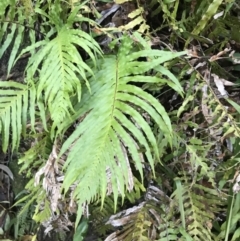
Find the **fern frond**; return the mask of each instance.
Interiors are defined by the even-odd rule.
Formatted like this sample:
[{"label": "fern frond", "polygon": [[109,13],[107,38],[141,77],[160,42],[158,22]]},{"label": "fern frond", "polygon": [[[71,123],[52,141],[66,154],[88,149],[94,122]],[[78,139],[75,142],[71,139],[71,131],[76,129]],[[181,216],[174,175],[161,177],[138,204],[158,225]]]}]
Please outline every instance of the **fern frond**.
[{"label": "fern frond", "polygon": [[23,51],[22,53],[39,46],[41,47],[39,51],[35,55],[30,58],[27,68],[28,72],[28,79],[31,79],[38,69],[39,65],[43,64],[40,70],[39,79],[37,83],[37,97],[38,101],[44,92],[44,102],[49,109],[53,122],[52,131],[68,117],[74,113],[70,99],[72,95],[77,95],[79,102],[81,98],[81,84],[79,77],[83,78],[86,82],[88,84],[85,71],[92,73],[92,71],[83,60],[76,47],[80,47],[87,52],[92,60],[95,61],[94,52],[100,54],[100,49],[97,43],[86,33],[80,30],[69,29],[66,25],[58,32],[57,37],[50,41],[46,40],[35,44]]},{"label": "fern frond", "polygon": [[230,194],[232,194],[228,196],[227,204],[228,206],[227,211],[228,209],[226,221],[221,225],[221,227],[220,232],[218,236],[219,240],[221,239],[234,241],[239,240],[240,234],[240,229],[238,224],[240,216],[240,209],[239,205],[240,197],[239,189],[235,186],[239,187],[238,181],[239,179],[239,175],[235,176],[234,185],[231,185],[231,187]]},{"label": "fern frond", "polygon": [[164,192],[160,190],[157,186],[149,185],[145,197],[145,201],[141,203],[137,206],[132,207],[117,213],[117,214],[111,216],[106,223],[106,224],[114,227],[118,230],[109,235],[105,240],[107,241],[114,240],[118,241],[123,240],[129,241],[146,240],[157,240],[159,233],[159,226],[163,225],[164,221],[165,214],[162,207],[166,200],[164,200],[166,197]]},{"label": "fern frond", "polygon": [[[21,136],[21,134],[26,132],[27,121],[28,117],[28,111],[30,111],[30,118],[35,119],[34,112],[35,108],[34,104],[35,100],[35,92],[34,88],[26,85],[11,81],[0,81],[0,112],[1,126],[2,126],[1,130],[3,141],[3,151],[6,151],[10,142],[11,144],[12,150],[18,148]],[[34,102],[29,104],[29,97]],[[11,139],[9,133],[12,133]]]},{"label": "fern frond", "polygon": [[124,240],[128,241],[133,240],[146,240],[147,236],[145,232],[145,226],[149,224],[148,223],[146,217],[144,218],[147,212],[145,214],[145,210],[144,206],[147,204],[144,201],[137,206],[133,207],[111,216],[106,224],[110,224],[115,227],[123,227],[121,231],[118,230],[109,235],[105,240],[107,241],[114,240]]},{"label": "fern frond", "polygon": [[44,195],[40,198],[42,199],[41,201],[43,202],[39,202],[39,199],[37,206],[35,210],[35,214],[33,216],[33,220],[34,220],[38,223],[43,223],[50,219],[50,218],[52,215],[50,205],[50,203],[45,195]]},{"label": "fern frond", "polygon": [[32,216],[34,212],[34,205],[29,206],[28,210],[24,208],[24,203],[20,203],[18,206],[20,209],[17,213],[15,218],[12,221],[12,223],[14,227],[14,235],[15,239],[17,239],[27,233],[34,231],[35,222],[32,220]]},{"label": "fern frond", "polygon": [[[110,195],[105,197],[103,206],[102,207],[100,206],[101,202],[101,200],[99,200],[91,205],[90,206],[92,210],[91,213],[90,220],[92,223],[93,227],[96,232],[102,236],[103,234],[105,237],[106,233],[109,233],[113,231],[113,230],[112,226],[104,224],[104,220],[108,220],[113,213],[113,208],[115,204],[114,199],[112,195]],[[126,191],[126,199],[130,201],[133,205],[136,201],[141,199],[141,194],[146,191],[146,190],[142,184],[135,178],[134,179],[134,190],[130,191]],[[116,211],[118,212],[122,207],[122,202],[118,200]]]},{"label": "fern frond", "polygon": [[[75,195],[79,201],[79,207],[86,201],[90,202],[97,194],[101,194],[103,201],[106,194],[107,184],[106,169],[110,168],[111,176],[111,181],[115,202],[115,204],[119,193],[124,197],[125,186],[128,186],[128,167],[123,152],[119,146],[123,145],[128,152],[136,168],[140,173],[143,179],[143,161],[139,151],[139,145],[143,146],[146,150],[145,154],[153,171],[154,168],[154,160],[159,156],[156,139],[149,125],[141,113],[146,112],[158,125],[160,129],[171,145],[172,137],[172,129],[170,120],[163,106],[152,96],[138,87],[131,84],[130,81],[134,80],[134,75],[143,74],[163,62],[186,53],[186,52],[179,53],[151,50],[131,53],[133,41],[129,38],[124,36],[117,58],[114,56],[105,57],[103,61],[98,61],[98,69],[94,69],[95,77],[89,80],[92,94],[85,90],[81,103],[76,106],[76,115],[73,117],[81,120],[77,128],[64,144],[60,154],[66,152],[70,147],[70,151],[65,166],[67,169],[63,186],[66,192],[72,183],[77,182],[78,185],[75,191]],[[137,60],[141,57],[148,57],[150,62],[141,62]],[[149,78],[149,81],[157,81],[161,82],[161,79]],[[63,124],[59,130],[66,128]],[[66,120],[67,126],[70,120]]]},{"label": "fern frond", "polygon": [[[90,220],[94,229],[96,232],[97,233],[102,236],[103,235],[105,236],[108,232],[113,230],[112,229],[111,225],[105,225],[106,219],[107,221],[112,214],[113,214],[114,200],[112,195],[105,197],[104,204],[101,206],[100,200],[96,202],[94,202],[91,206],[91,213]],[[121,203],[119,202],[116,210],[119,211],[119,207],[121,207]]]},{"label": "fern frond", "polygon": [[26,33],[24,30],[26,29],[25,24],[26,19],[25,18],[25,12],[24,7],[19,5],[18,1],[14,0],[3,0],[0,4],[0,42],[2,42],[2,45],[0,49],[0,57],[1,59],[3,55],[9,48],[13,48],[11,50],[11,54],[9,54],[8,65],[7,70],[7,74],[9,74],[15,62],[16,57],[19,51]]},{"label": "fern frond", "polygon": [[137,9],[130,13],[128,15],[129,18],[132,19],[129,23],[123,26],[118,27],[118,29],[123,30],[127,30],[132,29],[139,25],[138,32],[143,33],[149,30],[150,26],[148,25],[147,25],[146,21],[143,16],[144,15],[144,11],[143,7],[138,7]]},{"label": "fern frond", "polygon": [[[193,29],[192,34],[194,35],[198,35],[204,28],[213,15],[216,13],[220,5],[224,1],[220,0],[213,0],[211,4],[209,4],[207,9],[205,13],[202,17],[200,21],[198,22],[197,26]],[[189,38],[186,43],[185,46],[187,46],[189,44],[190,38]]]},{"label": "fern frond", "polygon": [[[180,212],[184,212],[185,221],[187,226],[185,227],[187,232],[193,239],[197,241],[210,240],[215,240],[214,235],[211,231],[212,225],[215,218],[215,213],[219,212],[222,204],[221,200],[219,200],[219,195],[218,191],[213,188],[205,186],[200,183],[191,184],[192,177],[184,172],[182,172],[186,174],[182,177],[178,179],[182,181],[182,189],[174,192],[172,196],[177,204],[178,203],[179,195],[183,196],[182,197],[183,209],[185,209]],[[182,225],[186,225],[183,222]],[[178,193],[181,192],[181,194]]]},{"label": "fern frond", "polygon": [[34,143],[32,143],[31,148],[26,152],[24,154],[18,161],[18,164],[21,165],[20,173],[26,173],[25,175],[28,177],[32,177],[32,170],[34,169],[38,169],[43,166],[43,165],[51,152],[52,144],[52,143],[48,134],[47,136],[47,133],[42,133],[37,135]]},{"label": "fern frond", "polygon": [[40,188],[39,187],[34,185],[34,181],[35,180],[31,179],[26,186],[26,189],[30,191],[30,193],[19,199],[14,205],[15,206],[23,205],[23,207],[18,214],[19,218],[20,217],[26,213],[34,204],[34,208],[33,212],[35,211],[35,213],[31,213],[31,215],[33,214],[33,220],[38,223],[43,223],[50,219],[52,215],[49,201],[48,201],[46,193]]},{"label": "fern frond", "polygon": [[179,228],[175,226],[175,223],[171,221],[167,222],[163,222],[159,227],[160,232],[159,239],[157,240],[162,241],[170,241],[181,240],[180,238],[179,240],[180,233]]}]

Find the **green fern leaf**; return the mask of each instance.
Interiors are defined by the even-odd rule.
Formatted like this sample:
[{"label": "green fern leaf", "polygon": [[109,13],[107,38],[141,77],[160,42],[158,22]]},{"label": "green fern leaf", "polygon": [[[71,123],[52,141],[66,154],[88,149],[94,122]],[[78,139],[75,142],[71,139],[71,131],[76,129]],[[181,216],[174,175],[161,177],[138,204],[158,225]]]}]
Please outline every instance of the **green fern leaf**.
[{"label": "green fern leaf", "polygon": [[215,217],[214,213],[217,213],[220,209],[221,202],[219,199],[219,194],[217,190],[206,187],[203,185],[195,183],[190,185],[192,177],[189,175],[184,177],[178,178],[178,181],[183,180],[181,189],[176,189],[172,196],[176,202],[181,202],[177,199],[179,199],[180,194],[182,198],[181,201],[182,205],[179,206],[182,218],[185,218],[187,220],[182,221],[182,226],[184,229],[185,222],[186,224],[186,231],[193,239],[197,241],[210,240],[215,240],[214,235],[208,227],[208,224],[212,224]]},{"label": "green fern leaf", "polygon": [[[4,41],[3,45],[1,46],[0,53],[0,59],[4,53],[11,43],[14,38],[13,37],[17,28],[17,25],[15,24],[13,24],[11,28],[11,30],[10,35],[9,33]],[[8,23],[5,23],[3,28],[6,29],[7,29],[8,25]]]},{"label": "green fern leaf", "polygon": [[94,51],[100,54],[100,50],[98,44],[86,33],[80,30],[69,29],[66,25],[58,33],[57,37],[50,41],[46,40],[35,44],[22,51],[23,53],[37,47],[41,47],[37,54],[31,57],[27,67],[28,79],[30,80],[37,70],[40,64],[42,63],[39,79],[37,83],[37,98],[39,101],[44,91],[44,103],[49,109],[53,121],[52,134],[54,130],[63,120],[71,115],[74,111],[70,99],[71,96],[77,93],[78,101],[81,99],[81,83],[78,77],[82,77],[86,82],[88,84],[85,71],[92,73],[92,71],[82,59],[76,47],[79,46],[87,52],[93,61],[95,61]]},{"label": "green fern leaf", "polygon": [[[0,59],[6,51],[8,49],[11,47],[11,53],[8,62],[7,74],[9,74],[14,63],[16,57],[20,48],[24,35],[24,28],[25,30],[24,24],[25,18],[23,15],[22,7],[16,8],[17,1],[15,0],[3,0],[0,4],[0,21],[1,19],[0,26],[0,41],[3,43],[0,49]],[[16,16],[17,16],[18,22],[14,22]]]},{"label": "green fern leaf", "polygon": [[[140,146],[144,146],[146,150],[146,156],[153,170],[154,168],[154,160],[159,157],[156,138],[152,132],[147,122],[141,114],[143,112],[147,112],[151,118],[155,121],[168,140],[171,145],[172,138],[172,129],[170,120],[163,106],[152,96],[141,89],[129,83],[134,77],[135,74],[144,73],[163,62],[186,53],[184,52],[175,54],[162,51],[151,50],[131,53],[132,41],[128,37],[124,37],[119,52],[118,57],[113,56],[105,57],[104,60],[98,61],[98,69],[94,69],[95,77],[90,79],[91,94],[85,90],[81,102],[75,106],[76,113],[74,119],[82,119],[78,126],[71,136],[65,142],[61,151],[61,155],[70,148],[70,151],[65,166],[67,168],[63,188],[67,191],[72,183],[77,182],[78,184],[75,190],[75,195],[79,201],[79,206],[86,202],[90,202],[96,195],[100,193],[103,200],[106,194],[108,180],[106,176],[106,169],[110,169],[110,180],[114,197],[115,204],[119,193],[124,197],[125,186],[128,186],[128,167],[121,146],[125,147],[132,159],[136,168],[140,173],[143,179],[143,159],[139,152]],[[137,59],[141,57],[150,57],[153,59],[148,62],[141,62]],[[65,128],[69,123],[69,119],[59,127],[60,131]],[[78,214],[78,219],[81,214],[81,210]],[[155,77],[152,81],[156,82]]]},{"label": "green fern leaf", "polygon": [[21,43],[23,38],[23,34],[25,27],[21,26],[18,26],[17,36],[16,37],[14,42],[14,46],[11,52],[10,59],[9,57],[8,70],[8,74],[10,73],[11,69],[13,66],[13,64],[17,55]]},{"label": "green fern leaf", "polygon": [[[18,148],[22,132],[24,134],[26,130],[27,120],[29,105],[28,98],[34,100],[34,90],[32,93],[31,90],[33,90],[26,85],[15,82],[9,81],[0,81],[0,116],[2,128],[1,129],[3,141],[3,151],[6,151],[8,147],[10,142],[9,138],[10,132],[12,136],[11,139],[11,144],[12,150]],[[32,116],[34,116],[34,110],[31,110]]]},{"label": "green fern leaf", "polygon": [[0,17],[3,17],[8,6],[11,5],[15,4],[16,1],[14,0],[2,0],[0,3]]}]

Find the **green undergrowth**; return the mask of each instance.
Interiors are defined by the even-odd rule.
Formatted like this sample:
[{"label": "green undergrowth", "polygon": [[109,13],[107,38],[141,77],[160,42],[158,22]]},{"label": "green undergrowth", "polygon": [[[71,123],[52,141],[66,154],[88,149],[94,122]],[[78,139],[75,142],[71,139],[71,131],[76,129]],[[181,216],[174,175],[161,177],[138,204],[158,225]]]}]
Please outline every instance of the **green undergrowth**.
[{"label": "green undergrowth", "polygon": [[[29,181],[22,192],[0,214],[7,217],[0,230],[2,237],[18,240],[31,236],[35,241],[39,236],[40,225],[49,233],[59,233],[56,239],[65,240],[70,232],[74,241],[95,236],[102,240],[130,240],[210,240],[238,240],[240,233],[238,225],[239,215],[239,112],[239,30],[238,1],[200,0],[192,1],[182,0],[164,1],[160,0],[144,1],[132,1],[116,0],[117,10],[111,10],[116,6],[112,1],[4,0],[0,4],[0,61],[5,65],[0,81],[0,127],[2,150],[9,156],[17,153],[20,174]],[[16,65],[25,61],[21,68],[21,78],[16,78]],[[6,164],[0,166],[8,177],[10,173]],[[106,9],[113,11],[106,17]]]}]

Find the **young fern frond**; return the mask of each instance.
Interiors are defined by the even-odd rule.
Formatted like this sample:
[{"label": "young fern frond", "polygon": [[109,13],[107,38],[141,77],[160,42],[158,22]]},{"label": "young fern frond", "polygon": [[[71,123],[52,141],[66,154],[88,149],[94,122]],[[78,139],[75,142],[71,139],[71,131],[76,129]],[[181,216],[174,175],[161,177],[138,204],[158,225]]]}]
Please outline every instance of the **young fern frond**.
[{"label": "young fern frond", "polygon": [[[106,174],[106,169],[110,170],[110,179],[115,202],[116,205],[118,195],[121,194],[124,198],[125,186],[128,186],[128,166],[125,159],[123,150],[121,146],[127,151],[140,174],[143,180],[143,161],[139,151],[139,145],[143,146],[146,150],[145,155],[153,171],[154,168],[154,162],[159,156],[156,139],[149,125],[142,115],[142,111],[146,112],[155,121],[171,146],[172,136],[172,129],[170,120],[163,106],[151,95],[131,83],[136,75],[140,78],[140,74],[144,77],[144,73],[150,70],[163,62],[182,55],[187,52],[176,53],[152,50],[147,51],[131,52],[133,42],[130,38],[126,36],[122,38],[122,42],[117,56],[107,56],[102,60],[98,60],[98,68],[93,69],[95,76],[89,79],[89,83],[91,87],[91,94],[87,91],[83,91],[83,96],[81,102],[75,106],[76,113],[74,118],[81,121],[73,133],[64,143],[60,154],[70,150],[65,166],[67,168],[63,187],[66,192],[73,183],[77,182],[78,184],[75,190],[75,196],[79,203],[80,208],[85,201],[90,202],[99,193],[103,201],[106,194],[108,181]],[[160,78],[148,76],[147,82],[161,82]],[[66,128],[72,120],[67,120],[59,127],[59,131]],[[137,60],[141,57],[149,57],[149,62],[141,62]],[[81,215],[81,210],[79,207],[78,220]]]}]

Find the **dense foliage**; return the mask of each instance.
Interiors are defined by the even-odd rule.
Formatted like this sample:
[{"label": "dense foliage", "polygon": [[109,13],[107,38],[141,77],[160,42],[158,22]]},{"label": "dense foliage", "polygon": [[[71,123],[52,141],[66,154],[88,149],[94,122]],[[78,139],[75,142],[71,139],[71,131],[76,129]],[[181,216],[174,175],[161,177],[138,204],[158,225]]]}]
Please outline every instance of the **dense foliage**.
[{"label": "dense foliage", "polygon": [[[220,240],[238,240],[240,236],[239,220],[240,210],[239,140],[240,136],[239,120],[240,106],[238,83],[240,34],[239,29],[238,1],[200,0],[145,1],[137,0],[94,1],[68,0],[0,0],[0,59],[1,63],[0,82],[0,140],[4,154],[0,166],[3,173],[2,183],[12,188],[15,199],[1,199],[0,230],[1,237],[26,240],[26,238],[41,239],[40,224],[47,233],[57,233],[56,240],[67,240],[69,232],[73,241],[98,237],[98,240],[162,240]],[[26,179],[25,190],[17,188],[15,183],[7,180],[17,178],[18,172]],[[20,169],[13,173],[15,167]]]}]

